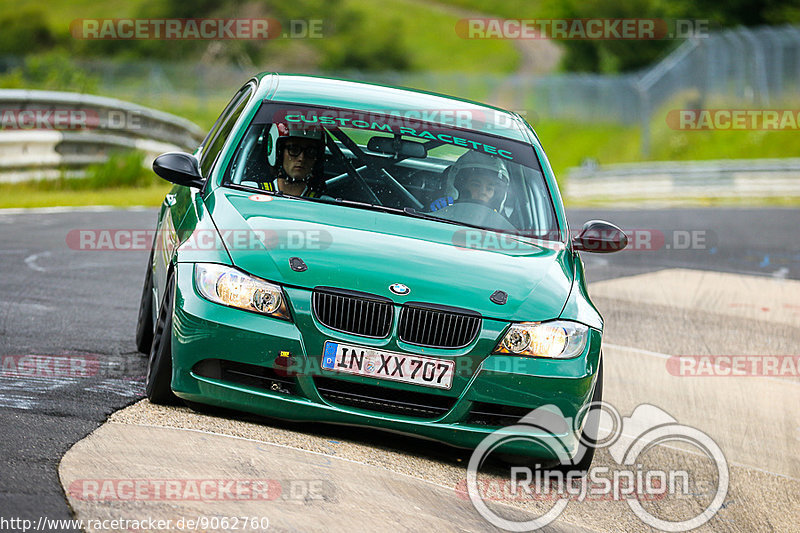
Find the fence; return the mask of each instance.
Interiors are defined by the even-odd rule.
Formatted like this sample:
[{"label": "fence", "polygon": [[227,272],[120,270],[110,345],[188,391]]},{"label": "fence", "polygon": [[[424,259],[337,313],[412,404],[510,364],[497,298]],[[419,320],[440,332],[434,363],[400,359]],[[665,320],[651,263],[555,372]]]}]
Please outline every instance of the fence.
[{"label": "fence", "polygon": [[[586,122],[611,122],[647,125],[655,112],[676,95],[685,95],[693,105],[702,106],[708,99],[719,98],[750,106],[767,106],[783,100],[796,99],[800,93],[800,26],[736,28],[687,39],[659,62],[639,72],[620,75],[563,74],[531,75],[466,74],[441,72],[338,72],[325,74],[381,83],[418,88],[491,103],[518,111],[523,111],[534,120],[540,118],[574,119]],[[226,100],[254,71],[271,69],[269,64],[244,67],[187,62],[173,64],[154,61],[120,62],[80,60],[76,63],[88,74],[97,80],[96,92],[135,102],[173,108],[190,97],[195,105],[204,109],[219,109],[219,99]],[[18,58],[0,58],[0,73],[22,63]]]},{"label": "fence", "polygon": [[[736,28],[686,40],[662,60],[643,71],[621,75],[558,74],[542,75],[471,75],[436,72],[349,72],[327,73],[354,79],[418,88],[491,103],[521,112],[534,126],[539,118],[568,119],[583,122],[610,122],[640,125],[642,154],[649,155],[650,128],[654,118],[665,111],[665,106],[683,106],[689,109],[703,108],[710,103],[721,101],[744,108],[782,105],[797,106],[800,93],[800,26],[777,27]],[[270,66],[241,67],[188,62],[177,64],[143,61],[124,63],[95,60],[75,62],[96,84],[92,91],[148,105],[204,117],[210,122],[237,88],[257,70],[269,70]],[[22,64],[19,58],[0,59],[0,73]]]},{"label": "fence", "polygon": [[[478,80],[458,79],[453,75],[443,75],[408,78],[412,85],[436,91],[458,87],[470,97],[477,92],[484,99],[513,110],[524,110],[532,120],[540,117],[575,120],[583,122],[610,122],[642,125],[642,155],[648,155],[650,147],[650,126],[655,115],[672,100],[678,98],[691,109],[701,109],[710,101],[723,101],[746,107],[761,107],[788,102],[792,105],[800,105],[800,26],[731,29],[686,40],[664,59],[643,71],[622,75],[561,74],[540,76],[516,75],[501,77],[482,77]],[[403,78],[383,75],[377,81],[396,81]]]},{"label": "fence", "polygon": [[0,108],[3,112],[3,122],[16,121],[17,128],[0,132],[0,182],[15,182],[38,178],[55,178],[65,171],[70,175],[80,175],[80,170],[88,164],[105,162],[112,151],[136,149],[144,153],[148,164],[160,153],[173,150],[193,150],[203,138],[203,131],[191,122],[176,116],[111,98],[52,91],[0,90]]}]

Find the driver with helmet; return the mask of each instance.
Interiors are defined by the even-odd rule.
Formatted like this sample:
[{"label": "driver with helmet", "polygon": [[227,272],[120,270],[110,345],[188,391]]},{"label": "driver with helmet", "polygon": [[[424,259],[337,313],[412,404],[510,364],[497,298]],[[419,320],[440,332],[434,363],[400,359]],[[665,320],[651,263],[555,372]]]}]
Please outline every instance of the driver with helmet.
[{"label": "driver with helmet", "polygon": [[267,159],[272,172],[271,180],[260,182],[259,188],[267,191],[280,192],[290,195],[308,197],[320,197],[325,188],[323,173],[324,149],[323,132],[321,128],[298,128],[282,123],[275,123],[271,126],[267,142]]},{"label": "driver with helmet", "polygon": [[465,202],[482,204],[497,212],[501,210],[506,199],[510,180],[508,169],[503,161],[490,155],[472,151],[468,151],[455,162],[449,172],[454,176],[453,185],[458,192],[457,203]]}]

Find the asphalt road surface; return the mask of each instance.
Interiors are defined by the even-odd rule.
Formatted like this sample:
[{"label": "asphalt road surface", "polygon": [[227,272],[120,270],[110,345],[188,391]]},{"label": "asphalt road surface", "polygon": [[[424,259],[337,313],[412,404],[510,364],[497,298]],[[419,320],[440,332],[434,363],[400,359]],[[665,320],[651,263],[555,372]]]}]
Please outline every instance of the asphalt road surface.
[{"label": "asphalt road surface", "polygon": [[[780,407],[787,402],[797,404],[797,380],[725,382],[704,397],[690,381],[667,382],[663,358],[675,354],[735,354],[760,353],[797,354],[799,316],[788,302],[776,310],[755,300],[768,297],[772,289],[743,284],[740,298],[724,302],[725,311],[718,314],[702,313],[702,302],[714,301],[737,281],[724,275],[745,274],[767,280],[800,280],[800,209],[731,209],[709,208],[654,210],[573,210],[568,213],[573,232],[586,220],[600,218],[612,221],[634,235],[633,249],[616,254],[583,254],[592,297],[606,318],[607,396],[628,413],[649,394],[654,404],[669,406],[671,416],[708,431],[733,458],[732,479],[738,482],[725,527],[731,530],[772,529],[784,523],[764,511],[770,501],[798,510],[797,501],[780,495],[790,486],[797,496],[798,465],[789,456],[796,447],[800,428],[795,407]],[[0,517],[67,519],[72,517],[58,475],[58,463],[70,447],[102,424],[111,413],[142,398],[145,361],[134,349],[134,329],[147,251],[85,251],[70,248],[66,235],[74,229],[152,229],[156,210],[0,212],[0,351],[5,367],[0,379],[0,420],[4,434],[0,444],[3,466],[0,476]],[[314,432],[331,442],[353,441],[369,448],[399,450],[402,455],[449,463],[456,455],[446,448],[364,430],[330,428]],[[16,375],[7,368],[28,356],[73,356],[81,367],[68,372],[56,368],[50,377],[46,358],[39,358],[36,376]],[[774,454],[747,439],[764,439],[759,422],[743,428],[739,422],[756,420],[758,414],[745,404],[727,405],[719,398],[749,398],[753,395],[771,411],[761,413],[764,426],[776,431]],[[703,300],[673,303],[649,289],[692,281]],[[602,530],[615,530],[614,524],[638,524],[616,516],[617,522],[592,521],[587,507],[575,506],[565,514],[569,524],[590,524]],[[625,371],[633,366],[650,369],[662,379],[633,383]]]}]

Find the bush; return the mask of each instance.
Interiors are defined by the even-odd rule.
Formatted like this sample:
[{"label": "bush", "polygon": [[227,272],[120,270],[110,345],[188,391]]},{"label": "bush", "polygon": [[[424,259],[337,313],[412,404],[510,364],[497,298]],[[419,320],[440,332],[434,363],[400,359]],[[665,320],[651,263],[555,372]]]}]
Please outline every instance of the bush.
[{"label": "bush", "polygon": [[410,69],[409,54],[403,38],[403,24],[400,19],[381,23],[377,28],[374,21],[368,24],[366,14],[353,10],[346,19],[341,21],[335,29],[336,33],[326,43],[321,67],[328,70],[401,71]]},{"label": "bush", "polygon": [[99,83],[98,79],[77,66],[66,51],[60,50],[26,57],[22,66],[14,68],[0,77],[0,88],[34,88],[44,90],[72,91],[86,93],[96,92]]},{"label": "bush", "polygon": [[161,182],[150,169],[143,166],[144,155],[141,151],[113,151],[106,162],[90,165],[85,170],[85,177],[81,178],[67,177],[66,169],[62,170],[62,175],[56,180],[39,180],[28,184],[37,190],[58,191],[78,191],[101,190],[125,187],[145,188]]},{"label": "bush", "polygon": [[84,183],[86,188],[93,189],[98,189],[118,187],[144,187],[152,185],[156,180],[153,171],[143,166],[144,153],[137,151],[113,152],[105,163],[90,165],[86,170],[86,177],[80,181]]},{"label": "bush", "polygon": [[20,55],[50,49],[55,43],[55,39],[47,26],[43,12],[37,9],[26,9],[0,17],[0,55]]}]

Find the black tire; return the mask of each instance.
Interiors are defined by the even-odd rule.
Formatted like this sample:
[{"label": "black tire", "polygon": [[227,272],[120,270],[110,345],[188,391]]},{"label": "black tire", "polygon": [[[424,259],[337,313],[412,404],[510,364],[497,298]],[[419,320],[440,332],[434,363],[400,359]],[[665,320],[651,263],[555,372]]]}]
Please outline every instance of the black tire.
[{"label": "black tire", "polygon": [[174,276],[170,275],[167,281],[161,306],[153,337],[148,363],[146,382],[146,396],[151,403],[163,405],[174,405],[180,403],[178,399],[171,390],[172,366],[172,328],[175,292],[175,285]]},{"label": "black tire", "polygon": [[144,355],[149,355],[153,340],[154,325],[152,316],[153,296],[152,270],[153,258],[153,249],[151,252],[146,271],[144,284],[141,297],[136,330],[136,342],[137,350]]}]

